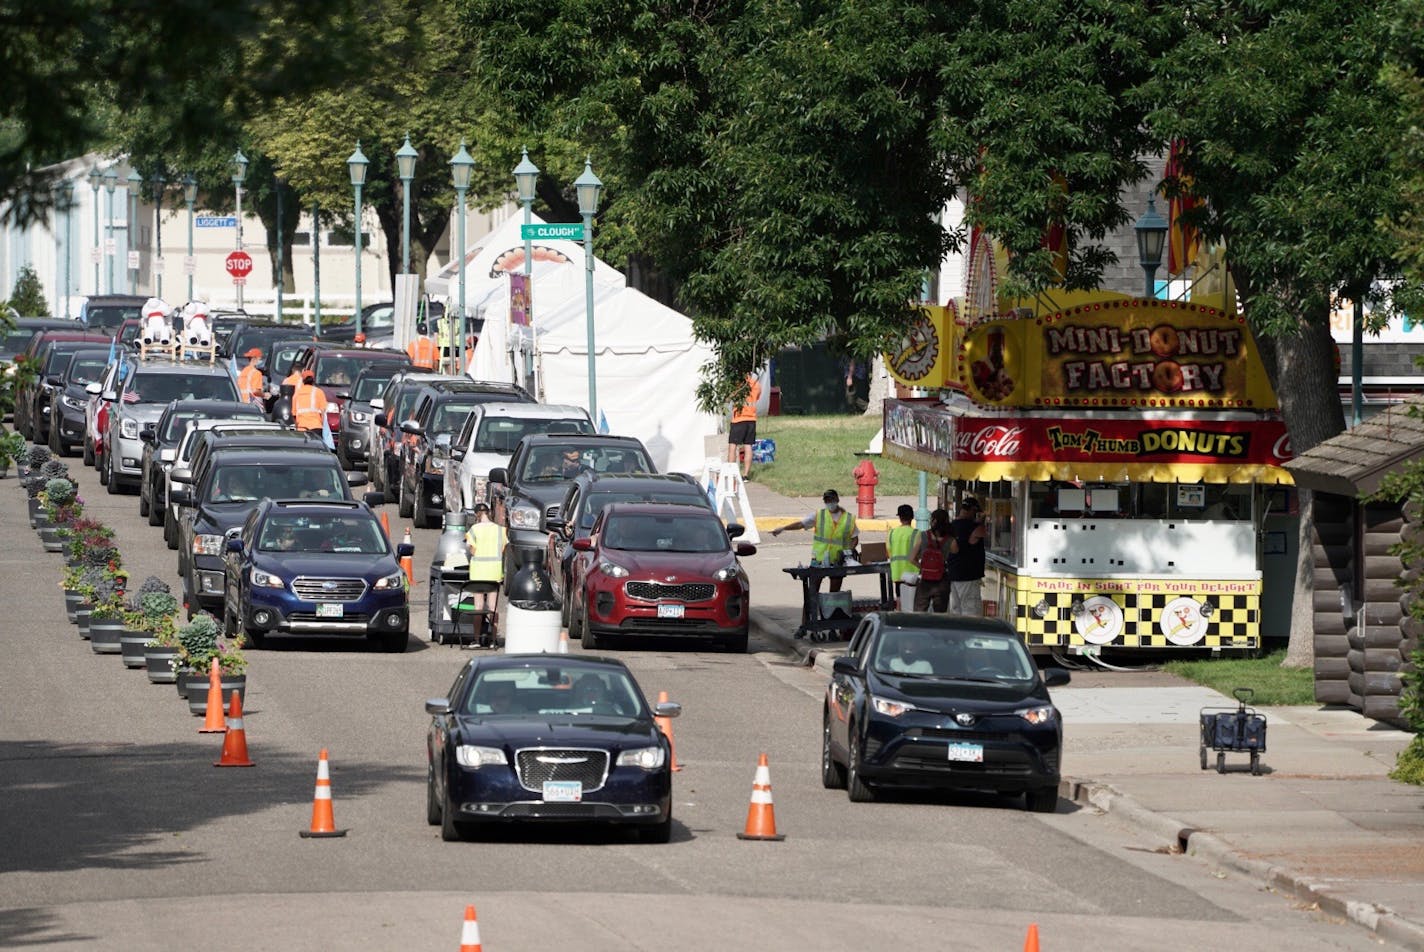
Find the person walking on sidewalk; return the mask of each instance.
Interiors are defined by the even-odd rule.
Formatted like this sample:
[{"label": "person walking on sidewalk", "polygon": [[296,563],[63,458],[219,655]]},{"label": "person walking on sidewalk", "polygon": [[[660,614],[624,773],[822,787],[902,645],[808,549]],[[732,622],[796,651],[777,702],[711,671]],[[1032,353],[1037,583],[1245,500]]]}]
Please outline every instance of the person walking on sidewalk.
[{"label": "person walking on sidewalk", "polygon": [[761,387],[756,374],[747,374],[748,395],[745,401],[733,411],[729,431],[727,461],[735,463],[740,462],[742,479],[749,477],[756,434],[757,405],[761,392]]},{"label": "person walking on sidewalk", "polygon": [[932,611],[944,613],[948,607],[950,596],[950,583],[947,577],[947,565],[953,554],[954,543],[948,512],[943,509],[936,509],[931,513],[928,531],[920,536],[912,550],[911,558],[921,577],[916,587],[913,608],[917,612]]},{"label": "person walking on sidewalk", "polygon": [[949,583],[949,613],[977,616],[983,616],[982,584],[985,568],[984,540],[986,533],[982,512],[976,498],[966,497],[959,503],[958,516],[950,525],[954,553],[946,566]]},{"label": "person walking on sidewalk", "polygon": [[914,570],[914,564],[911,560],[911,554],[921,534],[912,524],[914,513],[913,507],[903,503],[896,509],[900,524],[889,531],[887,539],[890,578],[894,584],[894,594],[898,603],[903,578]]},{"label": "person walking on sidewalk", "polygon": [[[835,489],[827,489],[823,495],[823,508],[801,519],[773,529],[772,535],[777,536],[784,531],[814,527],[811,566],[816,567],[833,567],[843,565],[847,556],[854,553],[859,541],[858,530],[855,518],[850,512],[841,508],[838,493]],[[841,591],[843,577],[831,577],[829,589],[833,592]],[[819,578],[815,589],[819,592]]]}]

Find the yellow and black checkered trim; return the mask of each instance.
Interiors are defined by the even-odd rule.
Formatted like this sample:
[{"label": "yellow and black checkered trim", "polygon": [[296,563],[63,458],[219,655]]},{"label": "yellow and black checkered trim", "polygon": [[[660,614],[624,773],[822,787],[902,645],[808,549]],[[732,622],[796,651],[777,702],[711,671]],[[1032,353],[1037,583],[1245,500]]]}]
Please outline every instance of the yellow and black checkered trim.
[{"label": "yellow and black checkered trim", "polygon": [[[1260,593],[1218,594],[1211,592],[1212,583],[1202,583],[1202,590],[1192,591],[1192,581],[1174,581],[1172,593],[1123,591],[1124,583],[1118,579],[1100,589],[1089,579],[1077,580],[1072,589],[1042,590],[1031,577],[1010,580],[1016,584],[1012,622],[1028,645],[1065,648],[1093,646],[1075,629],[1073,604],[1099,594],[1112,600],[1123,613],[1122,632],[1102,647],[1119,648],[1252,649],[1260,644]],[[1185,596],[1213,606],[1202,638],[1184,646],[1170,641],[1162,632],[1157,622],[1169,602]],[[1049,609],[1041,619],[1032,610],[1042,600]]]}]

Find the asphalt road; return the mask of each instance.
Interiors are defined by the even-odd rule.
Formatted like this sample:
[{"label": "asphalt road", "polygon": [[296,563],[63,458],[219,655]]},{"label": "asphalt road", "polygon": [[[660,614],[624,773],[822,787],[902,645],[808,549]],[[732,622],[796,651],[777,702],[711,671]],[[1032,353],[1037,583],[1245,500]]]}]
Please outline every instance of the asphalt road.
[{"label": "asphalt road", "polygon": [[[222,738],[203,734],[171,685],[155,685],[113,656],[94,655],[63,616],[59,557],[45,554],[25,520],[23,493],[12,479],[0,485],[0,715],[0,946],[58,949],[452,949],[458,947],[464,906],[477,905],[484,947],[491,950],[1019,949],[1029,923],[1037,923],[1045,949],[1378,948],[1372,936],[1187,858],[1155,852],[1111,818],[1065,803],[1051,817],[1027,814],[1016,800],[987,796],[913,797],[861,806],[819,786],[820,675],[759,644],[740,657],[668,645],[620,652],[651,697],[663,690],[685,706],[674,732],[682,772],[676,775],[673,843],[640,845],[622,835],[583,830],[504,831],[449,845],[424,821],[424,698],[441,696],[470,652],[425,641],[422,610],[407,654],[396,656],[320,642],[252,653],[245,710],[252,769],[214,769]],[[174,555],[138,516],[136,495],[111,496],[72,458],[88,513],[114,525],[135,585],[148,573],[176,581]],[[780,844],[740,842],[758,752],[769,754]],[[330,749],[335,817],[345,839],[302,840],[309,821],[318,750]],[[424,575],[437,533],[417,531],[417,577]],[[412,599],[424,603],[423,580]]]}]

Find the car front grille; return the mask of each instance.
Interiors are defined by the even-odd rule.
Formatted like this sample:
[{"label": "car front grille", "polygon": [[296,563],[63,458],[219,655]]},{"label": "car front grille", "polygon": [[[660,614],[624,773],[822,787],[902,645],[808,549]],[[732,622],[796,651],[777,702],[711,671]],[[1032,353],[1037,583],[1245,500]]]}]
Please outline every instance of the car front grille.
[{"label": "car front grille", "polygon": [[323,625],[333,627],[364,625],[370,621],[370,615],[363,613],[346,613],[338,618],[320,616],[310,612],[291,612],[286,617],[287,623],[296,624]]},{"label": "car front grille", "polygon": [[630,581],[625,584],[625,591],[628,597],[646,601],[673,600],[683,602],[707,601],[715,596],[715,586],[710,583],[690,583],[668,584],[644,581]]},{"label": "car front grille", "polygon": [[363,579],[345,578],[297,577],[292,584],[292,590],[299,597],[308,601],[354,601],[359,599],[365,594],[366,583]]},{"label": "car front grille", "polygon": [[646,632],[652,634],[675,634],[685,632],[696,632],[702,630],[715,631],[719,629],[716,619],[699,619],[695,618],[671,619],[645,618],[627,618],[620,623],[619,630],[630,632]]},{"label": "car front grille", "polygon": [[542,794],[545,781],[580,781],[584,794],[600,789],[605,782],[609,765],[609,755],[607,751],[591,749],[547,748],[530,748],[516,751],[516,766],[521,785],[526,789]]}]

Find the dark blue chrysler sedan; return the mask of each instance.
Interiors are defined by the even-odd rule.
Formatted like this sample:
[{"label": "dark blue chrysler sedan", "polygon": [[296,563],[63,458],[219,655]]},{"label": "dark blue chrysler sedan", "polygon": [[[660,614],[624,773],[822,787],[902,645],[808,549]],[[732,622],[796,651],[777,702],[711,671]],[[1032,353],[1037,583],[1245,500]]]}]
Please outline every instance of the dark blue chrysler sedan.
[{"label": "dark blue chrysler sedan", "polygon": [[666,843],[671,834],[671,766],[669,744],[653,717],[674,717],[682,711],[679,704],[665,702],[652,709],[626,666],[614,659],[560,654],[517,654],[477,658],[462,668],[447,697],[428,700],[424,706],[433,719],[428,732],[427,820],[449,841],[462,839],[472,824],[518,820],[624,824],[635,828],[646,842]]}]

